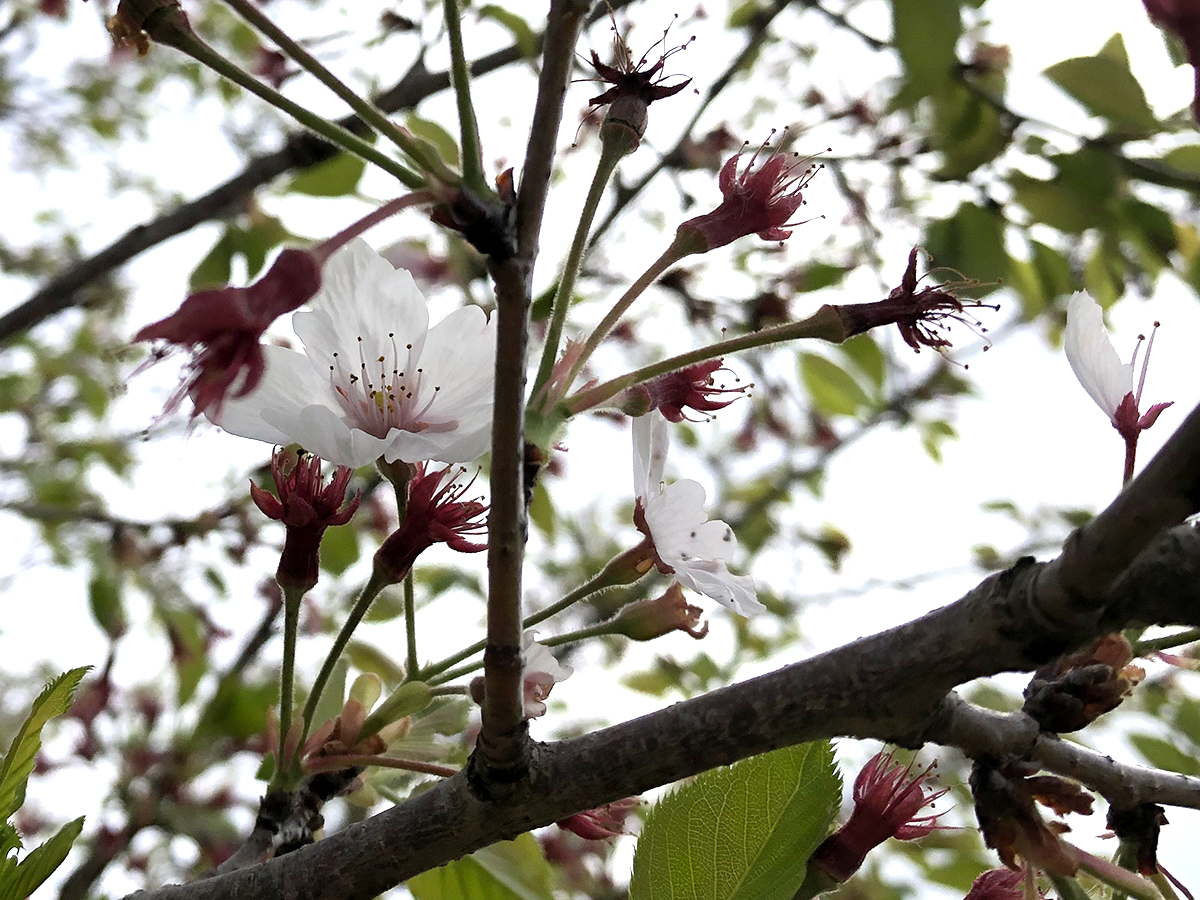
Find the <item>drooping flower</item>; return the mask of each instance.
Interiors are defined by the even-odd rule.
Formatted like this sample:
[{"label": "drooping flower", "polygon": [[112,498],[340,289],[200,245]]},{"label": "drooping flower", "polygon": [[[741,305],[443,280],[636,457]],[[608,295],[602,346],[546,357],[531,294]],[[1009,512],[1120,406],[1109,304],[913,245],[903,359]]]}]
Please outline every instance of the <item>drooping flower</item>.
[{"label": "drooping flower", "polygon": [[720,358],[693,365],[649,380],[626,391],[619,401],[622,409],[631,415],[643,415],[658,409],[669,422],[677,423],[687,419],[686,410],[692,410],[701,414],[701,421],[711,418],[710,413],[724,408],[746,394],[752,385],[726,387],[724,383],[716,383],[715,374],[724,370]]},{"label": "drooping flower", "polygon": [[483,516],[488,508],[482,501],[461,499],[472,483],[458,483],[455,477],[462,472],[461,467],[449,467],[431,472],[424,463],[419,463],[408,483],[408,494],[404,517],[399,526],[381,545],[375,556],[375,568],[385,574],[393,584],[402,581],[419,555],[436,543],[445,543],[458,552],[479,552],[487,549],[486,543],[471,539],[486,534],[487,522]]},{"label": "drooping flower", "polygon": [[573,673],[573,667],[559,663],[549,649],[535,640],[536,632],[528,631],[523,634],[522,648],[523,668],[524,711],[525,718],[535,718],[544,715],[547,710],[544,700],[548,697],[555,683],[567,680]]},{"label": "drooping flower", "polygon": [[847,822],[820,845],[810,861],[839,883],[846,881],[859,868],[870,851],[890,838],[907,841],[927,836],[939,827],[936,823],[938,815],[916,815],[944,794],[946,790],[927,792],[925,784],[933,765],[914,775],[912,764],[903,766],[895,762],[893,752],[880,752],[871,758],[855,779],[852,794],[854,808]]},{"label": "drooping flower", "polygon": [[695,639],[702,639],[707,635],[709,628],[708,623],[700,624],[701,609],[687,603],[678,581],[672,583],[665,593],[656,598],[638,601],[624,606],[611,622],[611,633],[620,634],[637,641],[650,641],[675,631],[683,631]]},{"label": "drooping flower", "polygon": [[[160,341],[192,350],[194,355],[184,381],[168,403],[168,411],[173,410],[190,394],[194,404],[193,414],[219,416],[227,400],[248,395],[260,385],[266,369],[265,348],[259,343],[263,334],[276,318],[296,309],[315,295],[321,284],[321,257],[309,251],[285,248],[262,278],[248,287],[205,290],[190,295],[175,313],[138,331],[133,341]],[[275,443],[290,443],[285,438]]]},{"label": "drooping flower", "polygon": [[355,468],[382,457],[386,462],[432,460],[466,463],[485,452],[490,437],[495,328],[481,308],[471,306],[456,310],[430,329],[426,303],[407,272],[396,269],[358,238],[333,255],[324,267],[324,284],[311,301],[311,310],[295,313],[292,326],[305,345],[305,353],[269,346],[263,348],[267,368],[255,390],[226,402],[220,412],[206,411],[210,419],[232,434],[275,443],[297,443],[328,460]]},{"label": "drooping flower", "polygon": [[1148,341],[1136,390],[1134,386],[1134,370],[1141,345],[1140,339],[1129,364],[1122,364],[1104,326],[1102,308],[1085,292],[1076,292],[1068,303],[1066,328],[1064,332],[1064,349],[1071,367],[1084,389],[1108,417],[1126,444],[1125,482],[1132,477],[1136,445],[1141,432],[1151,427],[1160,415],[1172,402],[1154,404],[1144,413],[1140,412],[1141,399],[1157,324]]},{"label": "drooping flower", "polygon": [[706,252],[753,233],[768,241],[783,241],[793,233],[787,229],[790,219],[803,202],[802,193],[818,170],[798,154],[771,151],[756,169],[759,156],[768,150],[765,144],[757,149],[743,171],[738,174],[738,165],[746,146],[726,162],[720,171],[718,183],[723,197],[721,204],[713,211],[686,221],[678,227],[676,241],[691,240],[697,245],[688,252]]},{"label": "drooping flower", "polygon": [[268,517],[281,521],[286,527],[286,537],[277,572],[277,580],[282,587],[292,587],[303,592],[309,590],[317,583],[319,571],[319,546],[327,527],[347,524],[360,504],[360,493],[344,505],[347,486],[354,471],[345,467],[338,467],[327,485],[323,484],[321,458],[280,449],[273,453],[271,468],[279,499],[251,482],[250,491],[253,502]]},{"label": "drooping flower", "polygon": [[766,609],[757,599],[753,579],[749,576],[730,573],[724,561],[736,548],[736,540],[729,526],[721,520],[709,520],[704,510],[705,492],[700,484],[691,480],[681,480],[668,485],[663,482],[664,463],[669,440],[668,426],[660,416],[651,414],[635,419],[633,425],[634,481],[637,498],[634,518],[638,528],[651,544],[657,567],[662,574],[673,574],[681,584],[706,595],[743,616]]},{"label": "drooping flower", "polygon": [[640,802],[637,797],[628,797],[599,807],[578,813],[556,823],[558,827],[571,832],[586,840],[602,840],[627,834],[623,823]]}]

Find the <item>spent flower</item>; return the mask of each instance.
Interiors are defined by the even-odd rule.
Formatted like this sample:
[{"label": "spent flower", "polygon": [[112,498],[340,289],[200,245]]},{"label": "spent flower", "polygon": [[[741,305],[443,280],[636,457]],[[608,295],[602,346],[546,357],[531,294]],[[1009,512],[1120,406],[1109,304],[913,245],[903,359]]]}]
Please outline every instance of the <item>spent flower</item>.
[{"label": "spent flower", "polygon": [[[767,241],[782,241],[790,237],[789,220],[804,202],[803,191],[819,169],[798,154],[771,150],[764,144],[758,148],[740,173],[738,167],[747,144],[720,169],[718,184],[723,198],[716,210],[683,222],[677,230],[676,243],[686,242],[687,252],[702,253],[725,245],[741,237],[754,234]],[[760,154],[766,158],[759,164]]]},{"label": "spent flower", "polygon": [[319,546],[327,527],[347,524],[360,504],[361,491],[345,503],[347,487],[353,471],[343,465],[336,469],[328,484],[324,483],[321,471],[322,460],[316,456],[279,449],[272,456],[271,470],[279,498],[251,482],[250,491],[253,502],[268,517],[281,521],[286,526],[286,535],[276,577],[281,586],[307,591],[317,583],[319,571]]},{"label": "spent flower", "polygon": [[722,366],[723,360],[718,358],[699,363],[649,380],[627,390],[617,402],[627,414],[639,416],[657,410],[670,422],[693,421],[685,412],[691,410],[700,414],[699,422],[711,419],[711,413],[724,408],[744,396],[753,384],[727,387],[724,382],[718,383],[715,376],[720,372],[730,372]]},{"label": "spent flower", "polygon": [[673,574],[681,584],[706,595],[743,616],[766,609],[757,599],[753,578],[729,572],[725,560],[737,546],[731,527],[721,520],[709,520],[704,509],[705,491],[699,483],[691,480],[680,480],[668,485],[663,482],[665,457],[669,441],[668,425],[661,416],[650,414],[633,421],[634,477],[636,496],[635,523],[650,544],[656,566],[662,574]]},{"label": "spent flower", "polygon": [[526,718],[535,718],[544,715],[547,710],[544,700],[549,696],[554,685],[569,678],[573,673],[573,667],[559,663],[547,647],[535,641],[536,632],[528,631],[523,634],[522,651],[524,706],[524,714]]},{"label": "spent flower", "polygon": [[431,328],[426,303],[407,271],[397,270],[361,240],[354,239],[329,259],[324,268],[324,283],[311,301],[311,311],[296,312],[291,321],[305,348],[305,353],[269,346],[262,348],[267,366],[255,389],[227,401],[220,410],[205,410],[210,419],[232,434],[280,444],[295,442],[335,463],[357,468],[375,460],[469,462],[484,453],[490,440],[495,327],[480,307],[470,306],[455,310]]},{"label": "spent flower", "polygon": [[637,797],[628,797],[599,807],[578,813],[557,822],[558,827],[571,832],[586,840],[602,840],[627,834],[624,824],[630,813],[641,803]]},{"label": "spent flower", "polygon": [[637,641],[650,641],[675,631],[683,631],[698,640],[707,636],[709,628],[708,623],[700,624],[702,610],[687,603],[679,583],[674,581],[664,593],[656,598],[638,601],[624,606],[611,622],[611,633],[620,634]]},{"label": "spent flower", "polygon": [[470,553],[486,550],[488,544],[474,539],[486,535],[487,523],[484,515],[489,507],[478,500],[462,500],[463,496],[474,482],[460,483],[455,478],[463,471],[461,467],[448,467],[432,472],[425,463],[419,463],[407,484],[407,501],[403,519],[397,529],[384,541],[375,555],[375,567],[393,584],[404,579],[418,556],[436,543],[444,543],[456,551]]},{"label": "spent flower", "polygon": [[934,765],[914,774],[912,764],[904,766],[894,761],[894,752],[881,752],[871,758],[855,778],[852,794],[854,807],[847,822],[819,846],[812,856],[812,863],[839,883],[846,881],[861,865],[870,851],[890,838],[907,841],[925,837],[940,827],[935,823],[940,814],[917,815],[945,793],[946,789],[927,792],[925,784]]}]

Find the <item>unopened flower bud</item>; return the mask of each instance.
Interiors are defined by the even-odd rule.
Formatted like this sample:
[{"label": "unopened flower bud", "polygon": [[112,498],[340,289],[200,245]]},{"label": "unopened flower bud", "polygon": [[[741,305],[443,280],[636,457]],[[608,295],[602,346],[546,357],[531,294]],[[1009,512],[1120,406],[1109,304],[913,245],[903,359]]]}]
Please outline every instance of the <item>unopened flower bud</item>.
[{"label": "unopened flower bud", "polygon": [[681,586],[674,581],[666,592],[659,597],[630,604],[621,609],[611,622],[611,633],[624,635],[634,640],[650,641],[675,631],[682,631],[697,639],[703,639],[708,633],[708,623],[700,624],[701,609],[686,602]]}]

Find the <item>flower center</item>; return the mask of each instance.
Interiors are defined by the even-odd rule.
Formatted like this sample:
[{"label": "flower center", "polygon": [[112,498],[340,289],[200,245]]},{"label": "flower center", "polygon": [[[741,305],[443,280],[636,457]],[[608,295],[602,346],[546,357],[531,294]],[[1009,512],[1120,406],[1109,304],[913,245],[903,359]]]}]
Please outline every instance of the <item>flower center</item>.
[{"label": "flower center", "polygon": [[441,389],[440,385],[429,385],[414,353],[412,343],[406,343],[402,357],[393,332],[388,334],[392,349],[390,359],[386,354],[369,361],[365,355],[362,336],[358,336],[359,365],[356,370],[347,365],[339,353],[335,352],[329,370],[330,383],[344,410],[356,427],[379,438],[384,438],[393,428],[415,433],[426,431],[441,432],[453,430],[455,422],[432,423],[427,417]]}]

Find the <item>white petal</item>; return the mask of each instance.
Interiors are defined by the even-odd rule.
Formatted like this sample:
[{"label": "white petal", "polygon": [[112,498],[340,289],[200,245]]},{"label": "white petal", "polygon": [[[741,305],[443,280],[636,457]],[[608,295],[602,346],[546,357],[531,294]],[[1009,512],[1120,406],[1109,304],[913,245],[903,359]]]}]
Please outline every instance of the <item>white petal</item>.
[{"label": "white petal", "polygon": [[1103,322],[1103,313],[1099,305],[1085,292],[1077,292],[1069,299],[1066,328],[1064,334],[1064,348],[1069,362],[1077,378],[1085,390],[1105,413],[1112,418],[1124,397],[1133,390],[1133,369],[1131,364],[1122,364],[1112,344]]},{"label": "white petal", "polygon": [[669,431],[666,422],[662,416],[653,411],[634,420],[632,428],[633,440],[633,467],[635,494],[644,500],[652,495],[657,495],[663,476],[666,455],[669,444]]},{"label": "white petal", "polygon": [[[266,366],[262,379],[253,392],[245,397],[227,399],[218,416],[209,415],[210,420],[229,433],[273,444],[284,445],[298,440],[281,422],[286,423],[317,398],[323,398],[331,395],[328,386],[320,381],[306,357],[300,353],[267,344],[263,349]],[[268,422],[264,415],[269,411],[272,421]]]},{"label": "white petal", "polygon": [[263,415],[279,424],[290,436],[289,440],[297,442],[310,452],[334,464],[356,468],[370,464],[383,455],[388,445],[387,439],[380,439],[349,424],[342,412],[320,404],[312,404],[285,418],[273,418],[270,410]]},{"label": "white petal", "polygon": [[767,608],[757,600],[753,579],[749,576],[732,574],[723,563],[700,560],[689,560],[675,566],[675,576],[681,584],[708,596],[744,617],[763,611]]},{"label": "white petal", "polygon": [[434,424],[452,421],[462,427],[475,428],[482,424],[490,425],[492,411],[496,337],[494,321],[489,321],[483,310],[472,305],[454,311],[429,330],[420,359],[424,373],[420,402],[432,400],[426,420]]},{"label": "white petal", "polygon": [[651,494],[644,504],[644,515],[656,547],[661,552],[685,552],[685,545],[690,544],[701,528],[708,520],[704,509],[705,493],[701,485],[691,480],[682,480],[663,487],[660,493]]},{"label": "white petal", "polygon": [[389,462],[401,461],[410,462],[433,460],[450,463],[462,463],[474,461],[490,448],[490,423],[467,432],[456,429],[446,432],[425,431],[417,433],[393,429],[388,432],[381,455]]}]

